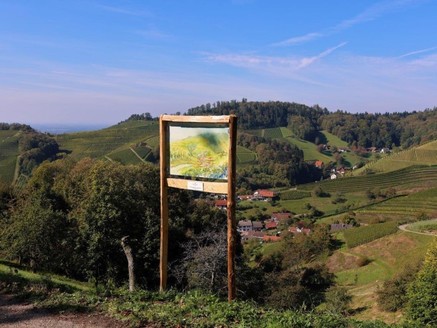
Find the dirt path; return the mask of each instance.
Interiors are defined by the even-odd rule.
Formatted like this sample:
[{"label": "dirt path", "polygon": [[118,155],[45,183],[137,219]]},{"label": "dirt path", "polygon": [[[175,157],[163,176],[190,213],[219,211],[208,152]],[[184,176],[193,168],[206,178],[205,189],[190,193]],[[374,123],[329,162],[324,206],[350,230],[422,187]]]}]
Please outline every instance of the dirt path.
[{"label": "dirt path", "polygon": [[93,313],[91,314],[57,314],[48,312],[48,311],[36,308],[32,304],[24,303],[19,303],[14,300],[12,296],[6,295],[0,293],[0,327],[5,328],[90,328],[106,328],[127,327],[127,325],[105,316]]},{"label": "dirt path", "polygon": [[[428,232],[421,232],[410,230],[409,231],[408,226],[412,224],[404,224],[405,225],[401,225],[398,227],[400,230],[412,233],[420,234],[423,235],[436,236],[436,233]],[[425,222],[436,223],[437,221],[437,219],[432,219],[424,221],[419,221],[421,222]]]}]

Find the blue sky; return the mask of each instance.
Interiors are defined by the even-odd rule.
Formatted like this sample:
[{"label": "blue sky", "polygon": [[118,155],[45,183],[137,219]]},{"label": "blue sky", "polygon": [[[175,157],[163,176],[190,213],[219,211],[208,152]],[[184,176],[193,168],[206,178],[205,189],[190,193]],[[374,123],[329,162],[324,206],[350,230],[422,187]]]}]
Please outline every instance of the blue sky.
[{"label": "blue sky", "polygon": [[421,110],[437,106],[437,0],[340,1],[210,0],[149,1],[131,0],[108,1],[98,0],[1,0],[0,5],[0,121],[30,123],[114,124],[135,113],[149,112],[154,116],[164,113],[184,112],[190,107],[218,101],[246,98],[250,101],[276,100],[303,103],[310,106],[317,104],[332,111],[339,109],[351,112],[384,112]]}]

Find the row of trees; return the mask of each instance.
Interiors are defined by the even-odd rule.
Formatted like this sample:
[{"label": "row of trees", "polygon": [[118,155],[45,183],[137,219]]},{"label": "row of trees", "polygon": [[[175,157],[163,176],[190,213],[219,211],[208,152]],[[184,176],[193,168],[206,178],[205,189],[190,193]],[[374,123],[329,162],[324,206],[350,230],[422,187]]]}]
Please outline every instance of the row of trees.
[{"label": "row of trees", "polygon": [[34,132],[35,130],[28,125],[24,124],[16,123],[10,123],[0,122],[0,130],[6,130],[25,131],[30,131]]}]

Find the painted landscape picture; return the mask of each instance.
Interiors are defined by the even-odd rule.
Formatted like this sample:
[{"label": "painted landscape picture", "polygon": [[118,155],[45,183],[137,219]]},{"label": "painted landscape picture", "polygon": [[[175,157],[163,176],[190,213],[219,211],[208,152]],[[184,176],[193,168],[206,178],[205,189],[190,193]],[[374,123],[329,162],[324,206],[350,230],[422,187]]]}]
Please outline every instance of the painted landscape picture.
[{"label": "painted landscape picture", "polygon": [[170,175],[205,178],[212,179],[227,179],[228,156],[229,148],[229,131],[228,127],[218,128],[190,127],[170,126],[169,136],[170,160]]}]

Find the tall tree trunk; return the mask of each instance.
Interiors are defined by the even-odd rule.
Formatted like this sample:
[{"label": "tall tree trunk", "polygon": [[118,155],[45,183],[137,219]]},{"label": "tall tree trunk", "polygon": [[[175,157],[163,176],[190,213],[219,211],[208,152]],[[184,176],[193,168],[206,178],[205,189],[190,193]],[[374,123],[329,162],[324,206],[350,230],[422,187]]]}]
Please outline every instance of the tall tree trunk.
[{"label": "tall tree trunk", "polygon": [[135,274],[134,259],[132,253],[132,249],[130,245],[129,244],[129,236],[126,236],[121,239],[121,244],[122,246],[127,259],[128,264],[129,284],[129,291],[132,292],[135,290]]}]

